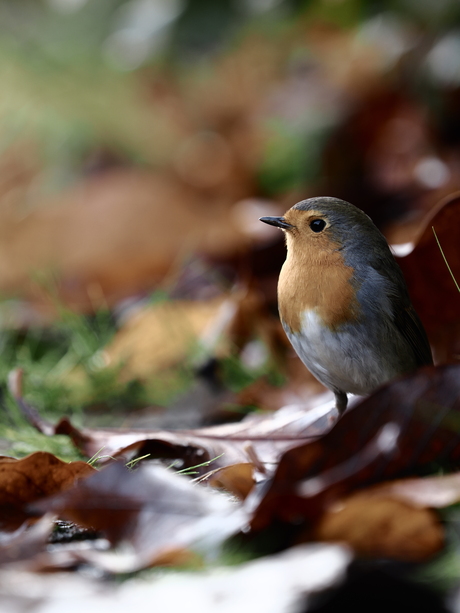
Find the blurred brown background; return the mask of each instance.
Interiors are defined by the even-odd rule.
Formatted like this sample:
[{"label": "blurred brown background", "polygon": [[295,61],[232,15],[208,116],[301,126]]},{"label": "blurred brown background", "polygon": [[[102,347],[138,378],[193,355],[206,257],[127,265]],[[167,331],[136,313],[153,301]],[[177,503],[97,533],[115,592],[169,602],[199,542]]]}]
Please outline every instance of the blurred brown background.
[{"label": "blurred brown background", "polygon": [[460,8],[457,2],[333,0],[312,1],[248,0],[127,0],[49,0],[40,2],[17,0],[0,2],[0,291],[4,297],[16,295],[41,300],[40,290],[52,276],[64,301],[86,309],[104,301],[111,304],[136,292],[148,291],[197,254],[222,260],[276,240],[255,222],[260,214],[287,208],[300,198],[327,193],[349,200],[366,210],[395,243],[412,239],[423,216],[444,196],[459,188],[460,94]]},{"label": "blurred brown background", "polygon": [[[241,350],[256,332],[275,355],[282,342],[276,316],[276,282],[284,254],[281,233],[258,222],[258,216],[282,213],[298,200],[316,195],[335,195],[364,208],[398,250],[414,301],[426,326],[438,361],[457,359],[460,352],[460,298],[431,232],[434,224],[448,262],[460,279],[459,231],[460,147],[460,6],[456,0],[226,0],[4,0],[0,2],[0,322],[3,328],[26,330],[53,320],[63,306],[88,315],[109,307],[123,325],[131,304],[148,301],[152,293],[195,303],[177,316],[166,307],[168,323],[155,317],[136,332],[134,355],[140,365],[136,373],[148,376],[147,355],[159,363],[171,337],[171,319],[187,321],[192,335],[205,336],[210,347],[221,332],[231,330],[231,341]],[[126,354],[122,335],[102,358],[93,345],[83,355],[100,365]],[[230,289],[238,306],[222,306]],[[166,361],[177,361],[182,351],[172,348]]]}]

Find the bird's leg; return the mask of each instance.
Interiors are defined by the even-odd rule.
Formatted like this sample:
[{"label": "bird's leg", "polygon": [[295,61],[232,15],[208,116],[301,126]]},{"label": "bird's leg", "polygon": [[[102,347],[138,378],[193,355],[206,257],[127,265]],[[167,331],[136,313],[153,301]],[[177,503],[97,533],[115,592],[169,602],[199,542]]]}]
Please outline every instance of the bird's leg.
[{"label": "bird's leg", "polygon": [[335,391],[336,407],[338,411],[340,416],[344,413],[347,407],[348,400],[347,395],[346,393],[339,391]]}]

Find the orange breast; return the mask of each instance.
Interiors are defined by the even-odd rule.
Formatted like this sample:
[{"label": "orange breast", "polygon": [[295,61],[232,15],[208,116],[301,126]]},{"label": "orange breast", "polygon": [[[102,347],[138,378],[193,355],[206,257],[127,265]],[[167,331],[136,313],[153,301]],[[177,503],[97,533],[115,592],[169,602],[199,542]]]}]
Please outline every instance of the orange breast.
[{"label": "orange breast", "polygon": [[288,254],[281,271],[278,286],[278,303],[281,320],[295,333],[301,332],[302,313],[313,308],[325,325],[332,329],[336,328],[346,322],[356,319],[359,313],[359,304],[356,298],[356,284],[353,280],[353,270],[344,263],[341,253],[335,249],[316,250],[300,249],[288,236]]}]

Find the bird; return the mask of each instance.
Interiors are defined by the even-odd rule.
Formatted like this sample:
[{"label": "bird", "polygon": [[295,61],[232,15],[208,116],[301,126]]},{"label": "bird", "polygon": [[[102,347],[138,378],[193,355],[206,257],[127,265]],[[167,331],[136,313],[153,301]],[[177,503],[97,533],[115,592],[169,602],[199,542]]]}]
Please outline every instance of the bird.
[{"label": "bird", "polygon": [[316,378],[334,393],[336,408],[340,416],[347,409],[348,394],[367,395],[383,384],[401,375],[411,373],[421,366],[433,363],[429,341],[421,321],[412,304],[405,280],[384,236],[364,212],[349,202],[334,197],[322,196],[307,199],[297,203],[281,217],[261,217],[260,221],[281,229],[285,233],[287,253],[278,281],[278,307],[281,323],[290,342],[303,363]]}]

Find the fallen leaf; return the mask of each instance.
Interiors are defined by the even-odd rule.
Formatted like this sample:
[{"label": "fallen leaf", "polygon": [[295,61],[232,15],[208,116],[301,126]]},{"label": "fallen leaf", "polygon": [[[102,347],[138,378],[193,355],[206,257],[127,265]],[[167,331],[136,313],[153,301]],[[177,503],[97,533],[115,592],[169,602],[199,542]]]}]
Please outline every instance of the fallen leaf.
[{"label": "fallen leaf", "polygon": [[29,515],[25,508],[27,504],[49,495],[55,494],[69,488],[77,481],[95,472],[94,468],[85,462],[81,461],[66,463],[49,453],[43,452],[36,452],[20,460],[0,460],[0,525],[1,529],[13,530],[18,528]]},{"label": "fallen leaf", "polygon": [[35,409],[26,403],[21,395],[21,371],[13,371],[9,378],[10,390],[27,420],[45,435],[63,434],[69,436],[80,451],[89,457],[97,455],[128,461],[136,457],[180,459],[185,469],[213,461],[210,467],[196,468],[201,475],[212,469],[249,462],[258,470],[270,474],[276,468],[279,457],[285,450],[296,446],[302,441],[318,437],[331,427],[330,413],[335,405],[333,400],[307,410],[301,406],[286,407],[274,413],[249,415],[240,422],[196,429],[161,430],[95,429],[74,427],[68,418],[62,418],[55,426],[42,418]]},{"label": "fallen leaf", "polygon": [[244,463],[236,464],[216,469],[206,474],[198,480],[201,482],[206,482],[216,489],[222,489],[231,493],[240,499],[244,500],[248,495],[252,489],[255,483],[254,472],[254,464],[249,463]]},{"label": "fallen leaf", "polygon": [[392,482],[383,483],[366,490],[368,496],[388,497],[404,502],[415,507],[424,508],[428,507],[435,508],[443,508],[460,502],[460,473],[454,473],[454,474],[421,478],[397,480]]},{"label": "fallen leaf", "polygon": [[432,508],[441,508],[460,502],[460,473],[449,475],[399,480],[379,484],[353,494],[332,504],[324,513],[309,536],[314,539],[329,541],[343,541],[352,547],[357,553],[403,560],[420,562],[432,556],[442,549],[445,540],[443,528],[439,518]]},{"label": "fallen leaf", "polygon": [[269,474],[276,468],[279,457],[285,450],[296,446],[302,441],[317,437],[329,429],[331,422],[327,416],[332,407],[332,402],[309,411],[296,408],[293,412],[284,410],[268,415],[251,415],[240,422],[206,428],[186,430],[126,431],[122,430],[75,429],[65,417],[55,427],[54,434],[65,434],[71,437],[74,443],[90,458],[103,448],[103,454],[126,460],[147,455],[151,458],[159,458],[182,459],[184,469],[211,461],[214,468],[248,462],[261,467]]},{"label": "fallen leaf", "polygon": [[258,334],[269,344],[273,335],[268,323],[263,296],[249,288],[243,287],[207,300],[170,300],[158,303],[139,312],[125,322],[115,336],[112,342],[102,352],[107,364],[123,364],[122,378],[145,378],[187,362],[196,364],[203,362],[203,356],[222,357],[232,353],[231,348],[241,348]]},{"label": "fallen leaf", "polygon": [[2,533],[0,536],[0,566],[4,567],[12,563],[18,563],[31,560],[45,551],[54,526],[53,516],[49,515],[45,515],[32,525],[28,525],[28,522],[24,522],[19,528],[12,533]]},{"label": "fallen leaf", "polygon": [[[34,504],[33,511],[44,513],[50,512],[83,526],[101,531],[113,545],[124,547],[126,555],[118,560],[125,572],[164,562],[175,563],[186,558],[188,550],[201,550],[209,556],[230,535],[240,530],[247,522],[246,513],[226,497],[211,490],[194,484],[187,478],[163,467],[146,463],[131,471],[120,462],[116,462],[85,479],[78,482],[72,489]],[[105,556],[94,551],[90,554],[95,558],[107,559],[107,564],[117,559],[111,554]]]},{"label": "fallen leaf", "polygon": [[458,247],[460,243],[460,193],[455,193],[442,200],[425,221],[410,253],[404,257],[397,257],[397,261],[403,271],[414,306],[424,325],[433,348],[435,361],[439,363],[456,360],[460,354],[460,294],[445,262],[433,232],[433,227],[445,256],[455,278],[460,284],[460,255]]},{"label": "fallen leaf", "polygon": [[255,512],[252,523],[254,529],[259,529],[270,524],[276,518],[289,522],[316,521],[331,503],[358,488],[397,477],[412,475],[433,462],[460,463],[460,365],[449,365],[441,367],[424,367],[413,375],[389,383],[348,411],[329,432],[316,441],[305,443],[284,453],[273,478]]},{"label": "fallen leaf", "polygon": [[383,557],[406,561],[417,562],[425,561],[440,551],[445,543],[444,530],[438,516],[434,511],[424,508],[416,508],[393,498],[386,497],[384,492],[380,495],[363,491],[352,495],[335,504],[322,515],[310,536],[314,540],[337,542],[342,542],[352,547],[357,554],[376,557]]},{"label": "fallen leaf", "polygon": [[103,354],[107,365],[123,365],[122,379],[144,378],[178,365],[191,357],[192,349],[196,353],[211,342],[215,344],[235,313],[236,305],[232,300],[220,297],[207,301],[171,301],[159,303],[130,318],[117,333],[113,341],[104,350]]}]

